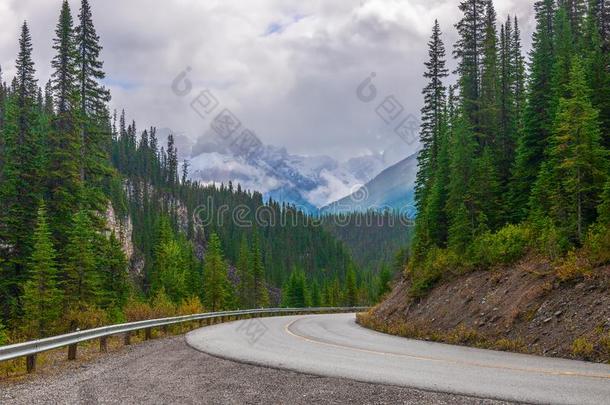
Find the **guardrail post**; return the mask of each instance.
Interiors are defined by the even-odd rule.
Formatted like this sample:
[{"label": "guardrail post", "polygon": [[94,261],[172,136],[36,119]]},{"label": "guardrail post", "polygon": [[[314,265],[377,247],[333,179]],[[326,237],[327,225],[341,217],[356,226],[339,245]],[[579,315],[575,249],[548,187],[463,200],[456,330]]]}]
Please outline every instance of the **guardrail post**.
[{"label": "guardrail post", "polygon": [[35,354],[31,354],[33,355],[28,355],[26,358],[26,367],[27,373],[33,373],[36,369],[36,361],[37,355]]},{"label": "guardrail post", "polygon": [[74,360],[76,359],[77,351],[77,345],[76,343],[68,346],[68,360]]},{"label": "guardrail post", "polygon": [[106,353],[108,352],[107,341],[107,337],[105,336],[100,338],[100,352],[102,353]]},{"label": "guardrail post", "polygon": [[126,332],[124,335],[124,345],[129,346],[127,345],[131,345],[131,334],[130,332]]},{"label": "guardrail post", "polygon": [[149,340],[152,339],[152,328],[146,328],[145,331],[145,340]]}]

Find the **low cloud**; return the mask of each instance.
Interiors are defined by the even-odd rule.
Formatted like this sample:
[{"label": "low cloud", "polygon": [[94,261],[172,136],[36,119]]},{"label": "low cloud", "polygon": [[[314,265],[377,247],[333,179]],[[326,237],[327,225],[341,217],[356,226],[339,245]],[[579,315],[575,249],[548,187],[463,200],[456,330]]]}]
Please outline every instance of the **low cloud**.
[{"label": "low cloud", "polygon": [[[249,128],[255,131],[265,143],[286,146],[292,153],[311,154],[326,154],[343,159],[362,154],[381,153],[396,144],[396,134],[375,114],[374,106],[363,103],[355,97],[356,86],[372,72],[377,74],[375,84],[382,96],[394,94],[408,113],[418,114],[422,102],[420,93],[424,83],[422,76],[428,38],[434,19],[438,18],[445,34],[444,38],[449,55],[455,41],[454,25],[459,15],[456,1],[424,0],[359,0],[291,2],[279,0],[164,0],[91,0],[95,22],[104,47],[103,57],[115,108],[125,108],[129,117],[136,119],[140,129],[151,125],[170,128],[191,138],[193,144],[208,131],[209,123],[193,112],[189,105],[195,94],[181,98],[172,93],[170,86],[175,77],[187,67],[191,67],[190,77],[196,90],[208,88]],[[61,2],[36,0],[10,0],[0,3],[0,16],[3,26],[0,36],[0,63],[6,78],[12,76],[20,24],[26,18],[30,23],[34,42],[36,66],[42,83],[50,76],[51,42]],[[510,12],[521,17],[526,47],[533,27],[533,6],[529,0],[504,0],[495,2],[500,22]],[[406,156],[418,146],[403,144],[401,154]],[[78,1],[70,2],[74,15],[78,10]]]}]

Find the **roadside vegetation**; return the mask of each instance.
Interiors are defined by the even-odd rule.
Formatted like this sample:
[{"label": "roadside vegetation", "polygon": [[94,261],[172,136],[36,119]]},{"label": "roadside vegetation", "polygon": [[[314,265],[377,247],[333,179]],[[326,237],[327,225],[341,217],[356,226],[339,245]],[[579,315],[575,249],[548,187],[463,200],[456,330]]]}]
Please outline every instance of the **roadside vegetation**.
[{"label": "roadside vegetation", "polygon": [[464,17],[456,24],[459,36],[453,52],[458,66],[456,85],[447,87],[446,53],[439,24],[433,27],[425,76],[430,81],[423,91],[425,104],[422,110],[421,150],[416,192],[418,213],[413,255],[405,273],[413,280],[410,292],[413,296],[423,296],[439,281],[448,276],[512,264],[528,255],[541,256],[550,262],[561,282],[595,276],[597,268],[610,262],[610,56],[610,36],[608,28],[608,6],[598,1],[559,2],[542,0],[535,3],[536,25],[527,69],[521,46],[519,23],[517,17],[509,16],[498,27],[493,2],[485,0],[466,0],[459,4]]}]

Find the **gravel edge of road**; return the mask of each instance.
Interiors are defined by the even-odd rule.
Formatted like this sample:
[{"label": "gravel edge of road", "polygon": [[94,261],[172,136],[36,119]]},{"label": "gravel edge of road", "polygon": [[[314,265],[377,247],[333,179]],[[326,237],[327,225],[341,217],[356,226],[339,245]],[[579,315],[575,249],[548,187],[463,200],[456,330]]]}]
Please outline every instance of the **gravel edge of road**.
[{"label": "gravel edge of road", "polygon": [[[186,343],[186,334],[144,342],[131,347],[126,351],[120,350],[74,368],[51,375],[40,375],[16,382],[0,382],[0,401],[7,404],[83,403],[99,402],[106,403],[157,403],[161,402],[190,403],[293,403],[298,404],[315,403],[382,403],[479,404],[509,404],[505,402],[403,387],[369,383],[335,377],[321,376],[237,362],[210,355],[194,349]],[[154,369],[155,362],[170,371]],[[200,384],[203,378],[207,379],[205,385]]]}]

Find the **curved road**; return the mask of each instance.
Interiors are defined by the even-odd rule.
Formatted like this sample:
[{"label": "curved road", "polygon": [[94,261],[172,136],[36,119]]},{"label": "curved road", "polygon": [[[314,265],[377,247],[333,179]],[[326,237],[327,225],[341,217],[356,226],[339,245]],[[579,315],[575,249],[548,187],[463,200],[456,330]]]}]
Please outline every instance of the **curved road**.
[{"label": "curved road", "polygon": [[186,337],[188,344],[195,349],[220,357],[243,362],[324,376],[348,378],[360,381],[394,385],[495,399],[537,403],[570,404],[602,404],[610,401],[610,366],[599,364],[478,349],[406,339],[383,334],[363,328],[356,324],[354,314],[333,314],[252,319],[210,326],[190,332]]}]

